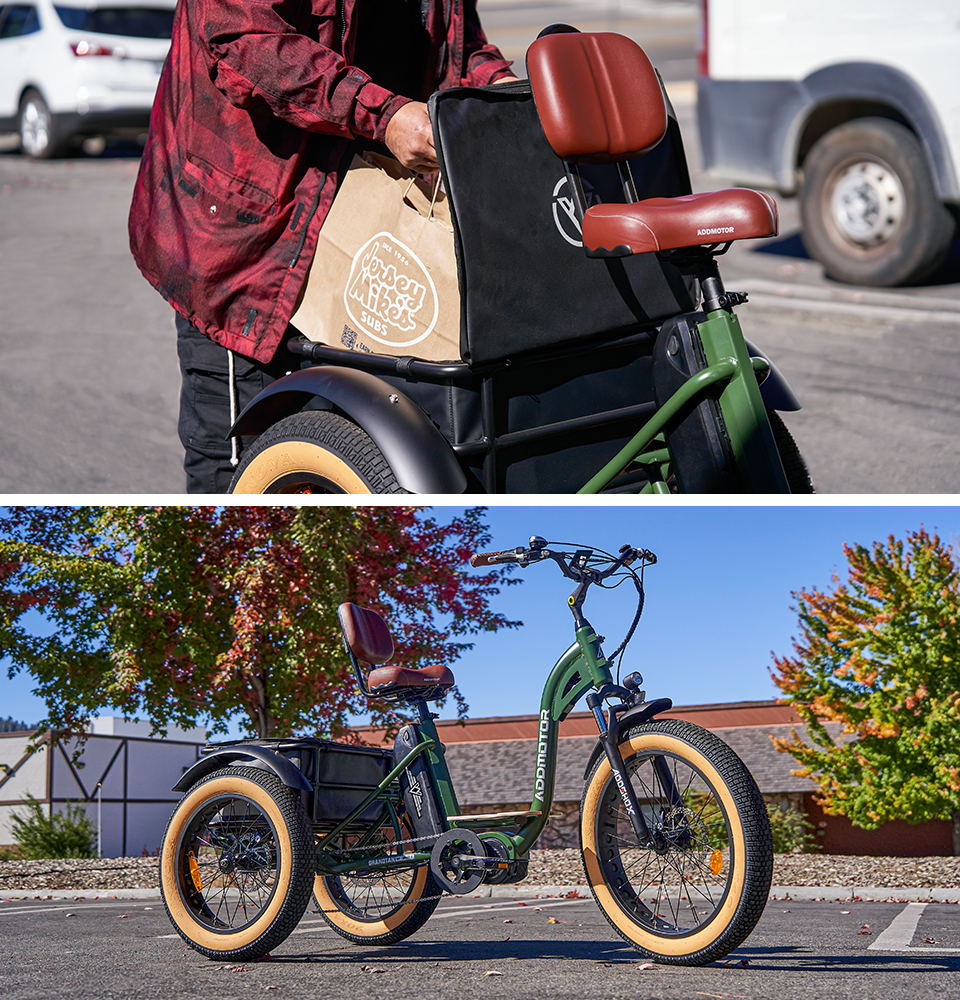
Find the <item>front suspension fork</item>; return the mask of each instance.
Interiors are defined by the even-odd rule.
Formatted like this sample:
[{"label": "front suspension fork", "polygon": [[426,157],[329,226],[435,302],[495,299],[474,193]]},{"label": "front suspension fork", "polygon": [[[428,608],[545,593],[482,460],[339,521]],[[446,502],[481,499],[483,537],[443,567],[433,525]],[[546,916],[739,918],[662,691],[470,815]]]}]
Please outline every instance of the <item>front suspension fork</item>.
[{"label": "front suspension fork", "polygon": [[[651,831],[638,801],[635,790],[630,780],[619,748],[620,730],[620,714],[630,708],[630,704],[612,705],[608,711],[608,721],[603,718],[602,705],[605,695],[614,692],[601,690],[588,695],[586,701],[596,720],[600,731],[600,738],[622,801],[640,846],[654,849],[657,845],[656,835]],[[683,801],[665,758],[659,754],[652,759],[652,766],[659,782],[664,796],[673,808],[682,807]]]}]

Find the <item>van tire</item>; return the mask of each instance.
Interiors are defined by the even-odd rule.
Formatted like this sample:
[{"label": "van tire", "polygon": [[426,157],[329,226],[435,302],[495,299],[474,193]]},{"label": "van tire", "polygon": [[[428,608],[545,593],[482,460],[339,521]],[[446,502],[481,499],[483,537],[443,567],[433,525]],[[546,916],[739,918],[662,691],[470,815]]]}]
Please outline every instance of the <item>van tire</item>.
[{"label": "van tire", "polygon": [[804,162],[800,204],[803,242],[809,254],[822,264],[828,277],[852,284],[885,287],[919,283],[944,261],[956,231],[956,221],[950,210],[939,199],[924,152],[916,136],[905,126],[885,118],[864,118],[848,122],[829,131],[814,144]]}]

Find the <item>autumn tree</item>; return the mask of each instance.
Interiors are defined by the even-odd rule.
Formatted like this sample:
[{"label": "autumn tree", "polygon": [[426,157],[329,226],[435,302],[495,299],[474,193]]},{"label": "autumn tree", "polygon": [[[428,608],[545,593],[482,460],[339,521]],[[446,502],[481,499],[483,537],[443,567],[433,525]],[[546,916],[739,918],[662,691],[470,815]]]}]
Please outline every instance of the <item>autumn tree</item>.
[{"label": "autumn tree", "polygon": [[[284,506],[8,507],[0,519],[0,637],[10,676],[24,670],[34,677],[49,714],[40,727],[81,731],[94,713],[106,709],[148,719],[156,730],[205,724],[220,733],[239,712],[251,733],[262,737],[307,732],[341,737],[351,713],[372,711],[373,723],[391,728],[399,718],[386,703],[367,702],[358,690],[342,646],[336,608],[345,600],[375,609],[389,621],[397,645],[394,661],[412,667],[455,660],[469,645],[470,634],[517,625],[489,607],[507,577],[500,568],[481,573],[464,570],[470,555],[490,544],[483,509],[471,509],[444,524],[415,507]],[[466,705],[455,691],[461,713]]]},{"label": "autumn tree", "polygon": [[[960,854],[960,593],[956,558],[937,536],[920,529],[901,541],[891,537],[870,547],[843,546],[849,566],[847,583],[834,576],[832,590],[795,592],[800,631],[792,656],[775,659],[772,678],[806,724],[810,745],[794,732],[791,739],[774,739],[777,748],[793,755],[804,767],[797,774],[811,777],[819,787],[818,800],[828,813],[844,815],[861,828],[874,828],[892,818],[915,823],[939,818],[952,820],[954,854]],[[842,724],[835,740],[825,727],[830,722]]]}]

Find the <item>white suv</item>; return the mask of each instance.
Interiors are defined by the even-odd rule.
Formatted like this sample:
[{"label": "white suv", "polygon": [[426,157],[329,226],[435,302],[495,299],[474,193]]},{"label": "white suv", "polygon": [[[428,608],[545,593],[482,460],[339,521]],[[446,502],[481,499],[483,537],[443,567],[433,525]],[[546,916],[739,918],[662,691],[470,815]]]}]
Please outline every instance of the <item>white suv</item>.
[{"label": "white suv", "polygon": [[79,139],[89,135],[146,130],[161,68],[169,48],[175,0],[145,0],[140,5],[127,0],[25,0],[9,3],[0,0],[0,131],[19,131],[23,152],[34,158],[48,158],[66,153]]}]

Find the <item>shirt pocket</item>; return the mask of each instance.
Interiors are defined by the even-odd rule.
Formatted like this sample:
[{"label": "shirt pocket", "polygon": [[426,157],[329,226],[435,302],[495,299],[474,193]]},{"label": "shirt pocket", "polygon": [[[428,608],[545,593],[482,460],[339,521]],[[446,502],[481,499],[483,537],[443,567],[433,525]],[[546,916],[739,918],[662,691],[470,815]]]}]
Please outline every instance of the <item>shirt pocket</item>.
[{"label": "shirt pocket", "polygon": [[249,183],[224,172],[206,162],[186,159],[176,182],[175,199],[189,231],[202,238],[203,254],[191,256],[206,277],[212,279],[224,278],[235,272],[239,264],[252,262],[282,234],[284,221],[279,210],[277,200]]}]

